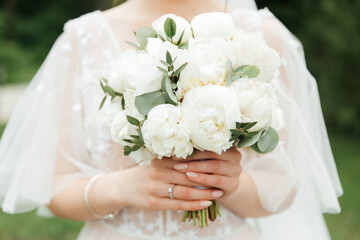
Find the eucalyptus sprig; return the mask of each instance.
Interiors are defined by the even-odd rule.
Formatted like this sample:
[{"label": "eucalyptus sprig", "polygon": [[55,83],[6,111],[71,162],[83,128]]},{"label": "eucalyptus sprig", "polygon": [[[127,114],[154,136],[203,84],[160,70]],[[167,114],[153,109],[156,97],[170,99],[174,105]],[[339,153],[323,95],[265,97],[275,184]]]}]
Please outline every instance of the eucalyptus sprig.
[{"label": "eucalyptus sprig", "polygon": [[226,80],[226,85],[231,85],[231,83],[240,79],[241,78],[256,78],[260,73],[260,69],[254,65],[242,65],[238,67],[235,69],[232,68],[232,64],[230,60],[228,60],[227,63],[228,72]]},{"label": "eucalyptus sprig", "polygon": [[[175,42],[174,43],[173,38],[176,34],[177,28],[175,21],[171,18],[169,17],[165,20],[164,25],[164,31],[166,35],[166,40],[174,44],[178,46],[179,48],[186,49],[188,48],[188,42],[182,42],[184,34],[185,34],[185,28],[182,32],[177,42]],[[164,42],[165,40],[165,39],[161,38],[163,39]]]},{"label": "eucalyptus sprig", "polygon": [[139,120],[131,116],[128,116],[127,114],[127,121],[132,125],[136,126],[137,128],[138,135],[129,135],[130,139],[124,139],[122,140],[133,145],[129,146],[129,145],[124,146],[124,155],[127,156],[132,152],[139,150],[142,147],[144,147],[144,142],[142,133],[141,128],[144,122],[144,119],[143,121],[139,121]]},{"label": "eucalyptus sprig", "polygon": [[231,129],[230,131],[232,135],[229,141],[234,143],[232,144],[237,146],[238,148],[245,147],[251,147],[255,151],[259,153],[267,153],[273,151],[276,147],[279,141],[279,137],[275,129],[271,127],[267,127],[266,129],[262,129],[258,131],[254,131],[250,132],[248,130],[255,126],[257,122],[244,123],[236,122],[236,129]]},{"label": "eucalyptus sprig", "polygon": [[174,64],[177,58],[173,58],[167,50],[166,55],[166,61],[160,60],[163,66],[163,67],[158,66],[157,68],[163,73],[163,77],[161,83],[161,90],[143,94],[135,97],[135,105],[138,111],[142,114],[146,116],[150,111],[154,107],[158,105],[167,103],[172,104],[176,106],[178,105],[178,101],[175,92],[178,90],[177,83],[179,80],[180,75],[187,65],[187,63],[182,64],[179,68],[175,69]]},{"label": "eucalyptus sprig", "polygon": [[100,84],[102,89],[105,94],[105,95],[102,100],[99,107],[99,110],[101,110],[107,98],[110,97],[112,102],[116,97],[120,97],[121,99],[121,104],[124,111],[125,105],[125,101],[122,94],[118,92],[117,92],[108,85],[108,80],[105,78],[101,78],[100,80]]}]

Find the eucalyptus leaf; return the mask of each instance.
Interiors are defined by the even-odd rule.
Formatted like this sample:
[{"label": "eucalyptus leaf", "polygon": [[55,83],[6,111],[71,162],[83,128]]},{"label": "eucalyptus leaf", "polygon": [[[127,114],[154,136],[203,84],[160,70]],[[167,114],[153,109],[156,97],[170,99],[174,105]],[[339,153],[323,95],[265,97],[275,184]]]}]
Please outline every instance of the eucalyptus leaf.
[{"label": "eucalyptus leaf", "polygon": [[127,114],[127,119],[129,123],[133,125],[138,126],[140,125],[140,121],[137,119],[128,115]]},{"label": "eucalyptus leaf", "polygon": [[125,154],[126,156],[130,154],[132,150],[133,149],[129,146],[124,146],[123,148],[124,152],[124,156]]},{"label": "eucalyptus leaf", "polygon": [[164,75],[168,75],[168,71],[158,66],[157,67]]},{"label": "eucalyptus leaf", "polygon": [[254,150],[254,151],[258,153],[262,153],[259,149],[257,145],[258,144],[255,144],[250,147]]},{"label": "eucalyptus leaf", "polygon": [[108,84],[108,79],[104,78],[101,78],[101,80],[107,84]]},{"label": "eucalyptus leaf", "polygon": [[164,25],[164,29],[166,36],[170,38],[171,39],[175,36],[176,32],[176,25],[175,21],[171,18],[168,17],[165,22]]},{"label": "eucalyptus leaf", "polygon": [[230,132],[233,134],[239,135],[239,136],[243,134],[244,132],[238,129],[230,129]]},{"label": "eucalyptus leaf", "polygon": [[179,48],[182,49],[188,49],[189,43],[188,45],[188,41],[186,42],[185,42],[179,45]]},{"label": "eucalyptus leaf", "polygon": [[132,151],[136,151],[140,149],[142,147],[139,145],[135,145],[132,147]]},{"label": "eucalyptus leaf", "polygon": [[115,97],[116,96],[115,92],[110,86],[106,85],[104,88],[104,91],[110,95],[111,97]]},{"label": "eucalyptus leaf", "polygon": [[241,136],[239,139],[239,141],[237,145],[238,148],[251,146],[255,144],[259,139],[261,135],[261,131],[257,133],[253,136],[249,137]]},{"label": "eucalyptus leaf", "polygon": [[140,127],[138,130],[139,136],[140,142],[141,140],[142,145],[144,145],[144,141],[142,131]]},{"label": "eucalyptus leaf", "polygon": [[129,41],[125,41],[126,43],[133,47],[137,48],[138,46],[138,45],[134,43]]},{"label": "eucalyptus leaf", "polygon": [[101,80],[100,79],[100,84],[102,89],[105,94],[106,92],[105,87],[104,86]]},{"label": "eucalyptus leaf", "polygon": [[169,51],[167,51],[166,54],[166,62],[170,65],[171,65],[173,61],[171,55]]},{"label": "eucalyptus leaf", "polygon": [[245,67],[242,70],[242,76],[245,77],[252,78],[256,78],[260,73],[260,69],[253,65],[249,65]]},{"label": "eucalyptus leaf", "polygon": [[186,67],[188,63],[185,63],[183,64],[177,69],[173,75],[177,77],[178,75],[179,77],[179,75]]},{"label": "eucalyptus leaf", "polygon": [[276,147],[278,143],[279,139],[279,137],[275,129],[269,127],[265,134],[262,134],[262,135],[258,141],[257,144],[257,146],[261,153],[267,153],[273,151]]},{"label": "eucalyptus leaf", "polygon": [[135,139],[139,139],[141,138],[137,135],[130,135],[131,138]]},{"label": "eucalyptus leaf", "polygon": [[162,81],[162,90],[164,93],[164,95],[166,102],[172,104],[176,106],[178,105],[176,96],[175,95],[172,88],[170,79],[166,76],[165,75]]},{"label": "eucalyptus leaf", "polygon": [[241,129],[245,131],[251,128],[257,124],[257,122],[252,122],[247,124]]},{"label": "eucalyptus leaf", "polygon": [[101,110],[106,100],[106,96],[104,96],[100,104],[99,109],[100,110]]},{"label": "eucalyptus leaf", "polygon": [[167,61],[160,60],[160,62],[164,65],[168,67],[172,65],[166,62]]},{"label": "eucalyptus leaf", "polygon": [[132,140],[128,139],[121,139],[124,141],[128,143],[132,143]]},{"label": "eucalyptus leaf", "polygon": [[166,102],[163,92],[160,90],[158,91],[152,92],[141,95],[135,97],[135,105],[137,109],[139,112],[140,113],[146,116],[152,108],[156,106],[161,104],[165,104]]},{"label": "eucalyptus leaf", "polygon": [[125,110],[125,101],[124,96],[121,100],[121,104],[122,110]]},{"label": "eucalyptus leaf", "polygon": [[152,27],[140,27],[136,32],[136,38],[139,44],[140,45],[144,45],[146,46],[148,37],[149,38],[156,38],[157,36],[156,32],[155,31]]},{"label": "eucalyptus leaf", "polygon": [[184,29],[179,38],[178,42],[175,44],[177,45],[181,44],[182,40],[184,35],[185,29]]},{"label": "eucalyptus leaf", "polygon": [[229,86],[231,85],[233,76],[232,64],[230,60],[227,60],[226,63],[228,71],[226,79],[226,85]]}]

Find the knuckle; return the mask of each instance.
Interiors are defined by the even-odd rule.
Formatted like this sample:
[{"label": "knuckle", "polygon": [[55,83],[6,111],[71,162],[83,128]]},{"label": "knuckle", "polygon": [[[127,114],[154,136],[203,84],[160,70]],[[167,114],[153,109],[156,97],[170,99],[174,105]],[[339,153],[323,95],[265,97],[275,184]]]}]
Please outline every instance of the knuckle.
[{"label": "knuckle", "polygon": [[222,184],[222,180],[220,176],[212,176],[211,180],[213,185],[214,184],[216,186],[218,186]]},{"label": "knuckle", "polygon": [[156,180],[158,179],[160,174],[160,170],[157,168],[152,168],[150,172],[149,173],[149,178],[152,180]]},{"label": "knuckle", "polygon": [[237,189],[239,187],[240,183],[239,184],[239,179],[235,179],[232,184],[232,188],[235,189]]},{"label": "knuckle", "polygon": [[148,182],[146,185],[146,191],[151,194],[154,194],[156,191],[156,184],[152,182]]},{"label": "knuckle", "polygon": [[220,169],[220,165],[219,161],[212,161],[210,164],[210,168],[211,170],[215,170],[215,171]]},{"label": "knuckle", "polygon": [[158,204],[158,199],[154,197],[149,197],[148,201],[148,205],[152,208],[156,207]]}]

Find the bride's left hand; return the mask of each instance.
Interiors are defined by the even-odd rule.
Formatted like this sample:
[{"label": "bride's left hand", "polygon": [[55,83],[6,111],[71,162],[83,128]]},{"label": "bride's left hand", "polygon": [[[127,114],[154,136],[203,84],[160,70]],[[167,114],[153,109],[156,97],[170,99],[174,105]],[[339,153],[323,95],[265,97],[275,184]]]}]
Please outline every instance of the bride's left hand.
[{"label": "bride's left hand", "polygon": [[[178,161],[178,163],[174,165],[174,169],[178,170],[180,172],[185,172],[188,178],[192,181],[214,188],[220,189],[224,191],[224,196],[229,195],[236,191],[239,186],[239,178],[242,171],[240,164],[241,157],[241,153],[237,151],[235,147],[233,147],[220,155],[213,152],[207,151],[201,151],[195,150],[193,157],[189,157],[185,159],[181,159],[174,157],[172,158]],[[199,160],[207,160],[205,161],[197,161]]]}]

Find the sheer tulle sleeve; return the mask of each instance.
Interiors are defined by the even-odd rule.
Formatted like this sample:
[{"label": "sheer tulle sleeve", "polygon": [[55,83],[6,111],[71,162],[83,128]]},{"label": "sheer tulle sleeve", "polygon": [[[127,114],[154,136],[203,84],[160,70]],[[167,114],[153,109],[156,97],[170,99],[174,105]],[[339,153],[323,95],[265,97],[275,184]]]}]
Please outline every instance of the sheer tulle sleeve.
[{"label": "sheer tulle sleeve", "polygon": [[[81,139],[83,135],[82,130],[80,92],[80,88],[77,78],[78,67],[76,41],[71,21],[65,25],[64,31],[56,41],[46,59],[17,104],[8,123],[0,142],[0,201],[3,211],[10,213],[19,213],[29,211],[49,203],[51,197],[63,188],[70,180],[83,174],[82,167],[75,164],[70,159],[81,159],[85,162],[86,156],[84,152]],[[87,169],[88,174],[92,169]]]}]

